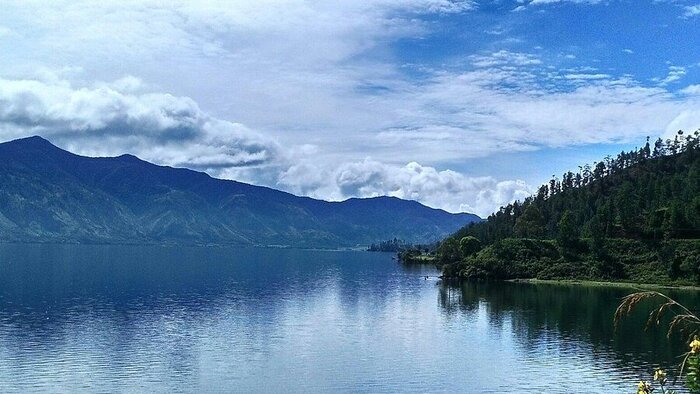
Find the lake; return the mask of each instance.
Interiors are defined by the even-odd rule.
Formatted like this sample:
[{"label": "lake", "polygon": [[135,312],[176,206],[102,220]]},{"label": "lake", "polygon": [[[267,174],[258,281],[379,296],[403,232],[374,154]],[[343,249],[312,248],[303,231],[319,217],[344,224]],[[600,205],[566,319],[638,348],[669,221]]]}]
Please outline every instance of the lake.
[{"label": "lake", "polygon": [[[0,392],[118,392],[123,391],[188,392],[633,392],[640,378],[648,379],[655,366],[672,367],[683,348],[679,341],[669,344],[661,330],[643,331],[643,315],[628,319],[616,334],[611,320],[620,298],[631,291],[623,288],[510,283],[482,283],[442,284],[431,267],[403,267],[385,253],[213,247],[1,245],[0,250]],[[675,291],[671,294],[693,305],[700,304],[697,293]]]}]

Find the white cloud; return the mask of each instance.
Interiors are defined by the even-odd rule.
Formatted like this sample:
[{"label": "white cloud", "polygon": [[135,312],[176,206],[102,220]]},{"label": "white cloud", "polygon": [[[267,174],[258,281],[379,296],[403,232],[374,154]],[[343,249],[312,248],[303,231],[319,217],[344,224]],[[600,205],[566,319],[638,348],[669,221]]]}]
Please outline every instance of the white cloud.
[{"label": "white cloud", "polygon": [[694,17],[695,16],[700,15],[700,4],[696,4],[698,5],[686,6],[684,8],[684,12],[683,16],[686,18]]},{"label": "white cloud", "polygon": [[421,201],[431,206],[440,207],[453,212],[473,212],[485,217],[492,212],[494,208],[511,202],[518,199],[522,200],[533,192],[533,188],[522,181],[498,181],[491,177],[468,177],[460,173],[449,170],[440,171],[430,166],[423,166],[413,161],[403,166],[390,165],[369,159],[357,162],[344,163],[334,169],[321,169],[309,163],[296,164],[281,175],[279,184],[300,193],[315,196],[330,196],[334,199],[339,200],[350,196],[369,197],[387,195],[401,198]]},{"label": "white cloud", "polygon": [[524,66],[539,65],[543,63],[540,59],[533,55],[525,53],[512,52],[505,50],[501,50],[485,55],[475,55],[471,56],[472,64],[478,67],[491,67],[507,65]]},{"label": "white cloud", "polygon": [[206,169],[264,164],[274,160],[278,150],[275,142],[239,124],[217,119],[203,112],[192,99],[160,93],[144,93],[136,94],[124,93],[118,90],[130,91],[142,87],[136,78],[126,77],[111,84],[99,83],[95,86],[75,87],[65,80],[48,82],[37,80],[16,80],[0,79],[0,136],[5,140],[37,134],[50,138],[78,153],[94,155],[114,155],[129,152],[160,163]]},{"label": "white cloud", "polygon": [[578,74],[567,74],[563,76],[567,79],[574,80],[595,80],[606,79],[610,78],[610,75],[601,73],[595,74],[580,73]]},{"label": "white cloud", "polygon": [[681,66],[669,66],[669,70],[668,75],[664,78],[659,80],[660,85],[666,85],[677,81],[684,77],[687,73],[686,67]]},{"label": "white cloud", "polygon": [[[556,87],[560,82],[541,74],[548,61],[537,55],[505,49],[471,55],[468,61],[473,70],[428,70],[422,80],[411,80],[387,55],[387,44],[402,37],[418,38],[431,28],[414,13],[464,12],[474,7],[474,1],[408,0],[338,1],[265,0],[254,2],[175,2],[167,7],[156,1],[133,3],[112,1],[102,2],[16,3],[6,11],[16,20],[36,24],[31,57],[48,61],[59,59],[63,64],[80,64],[84,71],[70,79],[89,84],[104,73],[114,80],[137,69],[140,81],[125,81],[108,87],[114,91],[138,95],[141,83],[151,89],[190,97],[218,118],[232,120],[273,137],[286,147],[308,142],[320,147],[319,160],[353,161],[359,151],[395,164],[412,160],[431,165],[498,152],[530,150],[537,146],[561,146],[572,135],[571,144],[618,141],[662,132],[666,124],[685,108],[667,92],[604,78],[602,73],[580,71],[567,73],[571,85],[560,92]],[[615,95],[624,95],[624,104]]]},{"label": "white cloud", "polygon": [[111,83],[103,86],[110,88],[118,92],[125,93],[136,93],[144,90],[145,86],[142,80],[130,75],[128,75],[118,79]]},{"label": "white cloud", "polygon": [[672,139],[675,137],[678,130],[682,130],[685,132],[693,132],[700,129],[700,109],[690,109],[682,112],[668,124],[665,132],[661,137],[665,139]]},{"label": "white cloud", "polygon": [[559,3],[563,3],[586,4],[597,4],[601,3],[602,0],[533,0],[527,4],[532,5],[545,5]]},{"label": "white cloud", "polygon": [[7,27],[0,25],[0,40],[5,39],[11,38],[15,38],[19,36],[18,33],[11,29]]},{"label": "white cloud", "polygon": [[340,200],[350,197],[368,197],[387,195],[416,200],[454,212],[465,211],[486,215],[498,206],[527,196],[533,190],[522,181],[498,181],[490,177],[473,178],[450,170],[441,171],[414,162],[401,166],[368,160],[340,164],[315,160],[319,147],[308,144],[292,146],[283,153],[277,143],[239,124],[215,118],[203,112],[192,99],[160,93],[123,93],[118,90],[133,92],[144,88],[139,79],[125,77],[112,83],[97,83],[93,86],[76,87],[64,80],[41,81],[0,79],[0,138],[10,139],[39,134],[76,153],[97,156],[117,155],[128,152],[155,163],[203,169],[214,175],[239,178],[249,176],[258,180],[268,172],[272,172],[268,183],[302,194],[320,198]]},{"label": "white cloud", "polygon": [[16,62],[3,76],[26,77],[27,58],[55,69],[73,63],[83,65],[87,79],[115,80],[125,74],[133,74],[165,91],[192,97],[205,108],[214,108],[253,127],[273,130],[302,128],[298,123],[307,122],[317,126],[332,121],[343,107],[342,92],[355,89],[359,80],[371,81],[394,77],[395,70],[381,62],[386,42],[405,37],[416,37],[427,33],[429,25],[418,17],[422,14],[466,12],[475,6],[471,0],[326,0],[310,2],[299,0],[220,1],[192,2],[183,0],[165,3],[154,0],[135,2],[108,0],[96,3],[88,1],[19,2],[3,6],[3,14],[13,22],[13,28],[28,32],[27,38],[1,49],[3,54],[0,64]]},{"label": "white cloud", "polygon": [[694,84],[686,87],[680,90],[680,93],[687,95],[700,95],[700,84]]},{"label": "white cloud", "polygon": [[414,1],[415,7],[422,8],[427,7],[427,10],[431,12],[436,12],[453,13],[467,11],[473,9],[476,4],[476,0],[425,0],[423,1]]},{"label": "white cloud", "polygon": [[[543,146],[555,147],[634,140],[647,135],[660,135],[671,123],[676,128],[678,114],[693,108],[697,101],[678,102],[666,89],[641,87],[632,81],[593,77],[594,83],[563,91],[547,91],[530,71],[513,70],[508,62],[495,67],[457,73],[439,73],[418,84],[403,82],[392,84],[388,92],[372,96],[372,106],[363,108],[368,118],[378,120],[376,129],[352,134],[332,133],[336,142],[281,144],[238,123],[220,119],[206,113],[190,98],[150,92],[136,78],[126,77],[112,83],[99,83],[79,87],[55,77],[39,80],[0,80],[0,117],[4,139],[39,133],[70,149],[84,154],[113,155],[128,152],[158,163],[192,167],[206,170],[213,175],[280,187],[293,192],[320,198],[341,199],[356,196],[366,197],[381,194],[417,199],[424,203],[454,211],[464,209],[486,214],[529,190],[522,182],[477,178],[447,170],[436,171],[436,164],[504,152],[531,151]],[[359,151],[382,160],[356,161]],[[406,166],[407,158],[424,164]],[[523,84],[513,90],[509,85],[515,83]]]},{"label": "white cloud", "polygon": [[[536,54],[507,49],[510,45],[467,55],[443,67],[400,64],[392,45],[399,40],[414,41],[429,36],[436,25],[422,14],[469,12],[478,6],[474,1],[424,0],[279,0],[190,2],[65,1],[32,1],[4,4],[0,42],[0,128],[2,139],[40,133],[66,147],[84,154],[117,154],[128,152],[164,164],[192,166],[216,175],[273,186],[322,198],[366,196],[383,191],[416,198],[433,206],[456,210],[467,207],[483,214],[510,200],[509,190],[524,190],[521,183],[440,171],[468,158],[583,144],[635,141],[647,135],[659,135],[681,114],[696,108],[700,102],[689,87],[674,95],[665,85],[645,86],[631,77],[593,69],[560,70],[541,47]],[[680,69],[669,71],[665,84],[683,76]],[[518,4],[543,5],[542,0]]]},{"label": "white cloud", "polygon": [[[671,93],[662,87],[643,87],[633,80],[623,78],[618,79],[602,74],[577,73],[568,75],[552,90],[551,79],[546,73],[514,67],[510,64],[486,67],[467,72],[439,73],[419,86],[413,86],[375,98],[373,105],[381,111],[385,120],[395,118],[393,127],[386,127],[372,138],[383,148],[381,157],[391,157],[390,147],[399,148],[415,160],[430,163],[430,156],[438,153],[446,161],[489,155],[493,153],[532,150],[543,146],[554,147],[598,143],[630,142],[648,135],[659,135],[680,112],[696,105],[697,100],[679,100]],[[565,88],[561,90],[561,83],[570,83]],[[481,63],[483,58],[479,57],[474,60]]]}]

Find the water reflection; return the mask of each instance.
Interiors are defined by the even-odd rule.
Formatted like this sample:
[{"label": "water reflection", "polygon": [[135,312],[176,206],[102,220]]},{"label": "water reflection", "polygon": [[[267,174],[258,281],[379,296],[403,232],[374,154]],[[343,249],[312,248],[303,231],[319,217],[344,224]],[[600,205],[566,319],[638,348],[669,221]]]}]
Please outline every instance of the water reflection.
[{"label": "water reflection", "polygon": [[[105,246],[2,245],[0,249],[0,389],[23,390],[28,387],[72,389],[76,387],[113,389],[125,383],[137,388],[191,389],[257,386],[256,375],[264,376],[266,365],[276,358],[288,361],[295,358],[294,353],[280,357],[280,352],[307,347],[308,357],[319,357],[313,341],[327,341],[354,334],[354,315],[364,316],[370,321],[373,314],[386,310],[395,296],[409,300],[419,297],[421,289],[404,282],[412,273],[402,273],[386,254],[241,248],[189,248]],[[270,383],[274,389],[297,376],[291,375]]]},{"label": "water reflection", "polygon": [[[526,352],[536,354],[542,351],[542,347],[556,344],[563,353],[577,351],[580,344],[585,343],[596,359],[614,363],[617,370],[637,375],[656,367],[674,368],[679,363],[678,356],[685,351],[685,343],[680,335],[675,334],[668,339],[665,325],[646,327],[646,320],[652,304],[641,305],[637,311],[623,321],[616,331],[613,322],[614,312],[622,297],[634,291],[628,288],[593,286],[573,286],[550,284],[463,282],[441,283],[438,292],[438,303],[447,315],[484,312],[491,331],[498,332],[508,327]],[[667,294],[689,306],[700,305],[700,299],[696,291],[664,290]]]},{"label": "water reflection", "polygon": [[[671,364],[679,350],[669,346],[662,332],[640,333],[641,315],[625,322],[620,333],[613,332],[612,313],[625,289],[494,283],[443,284],[435,279],[436,272],[429,267],[401,267],[390,254],[242,248],[179,248],[175,247],[0,245],[0,391],[136,391],[391,392],[453,391],[458,387],[480,392],[507,392],[527,382],[529,391],[619,391],[633,386],[639,374],[650,371],[649,365]],[[693,293],[677,293],[686,302],[698,301]]]}]

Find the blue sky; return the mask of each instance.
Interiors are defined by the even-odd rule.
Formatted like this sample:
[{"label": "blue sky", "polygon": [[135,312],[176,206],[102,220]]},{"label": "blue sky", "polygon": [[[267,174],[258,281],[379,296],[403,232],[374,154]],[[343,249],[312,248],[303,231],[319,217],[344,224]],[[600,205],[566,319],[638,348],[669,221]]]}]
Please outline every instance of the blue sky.
[{"label": "blue sky", "polygon": [[0,32],[0,141],[38,134],[76,153],[102,156],[129,153],[160,164],[194,168],[221,177],[274,187],[298,194],[331,200],[387,195],[417,200],[431,206],[486,215],[512,199],[522,199],[552,175],[644,143],[645,137],[668,136],[676,130],[700,128],[700,2],[696,0],[364,0],[249,0],[196,2],[192,1],[50,1],[3,2]]},{"label": "blue sky", "polygon": [[[507,1],[479,3],[475,11],[465,13],[434,15],[428,19],[435,25],[435,30],[421,39],[409,38],[395,43],[394,49],[400,61],[438,66],[455,64],[467,54],[507,49],[514,52],[537,53],[547,60],[547,64],[563,68],[590,66],[616,75],[631,74],[642,82],[666,77],[669,65],[697,65],[700,28],[697,17],[684,17],[686,11],[682,5],[693,2],[628,0],[600,2],[559,2],[537,6],[527,6],[521,11],[513,12],[519,2]],[[698,75],[697,68],[692,73]]]}]

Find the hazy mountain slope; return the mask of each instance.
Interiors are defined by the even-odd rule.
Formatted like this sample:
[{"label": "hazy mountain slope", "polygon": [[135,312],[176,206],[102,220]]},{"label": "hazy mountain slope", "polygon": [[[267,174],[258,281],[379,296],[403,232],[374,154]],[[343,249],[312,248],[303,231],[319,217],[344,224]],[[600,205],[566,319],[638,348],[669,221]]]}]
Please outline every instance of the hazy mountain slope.
[{"label": "hazy mountain slope", "polygon": [[369,199],[352,199],[342,202],[326,202],[293,195],[273,189],[213,178],[202,172],[154,165],[129,155],[110,158],[92,158],[79,156],[60,149],[40,137],[33,137],[0,144],[0,237],[6,241],[37,242],[164,242],[279,245],[332,247],[365,244],[394,237],[413,242],[425,242],[439,239],[472,221],[479,220],[475,215],[450,213],[426,207],[416,202],[384,197]]}]

